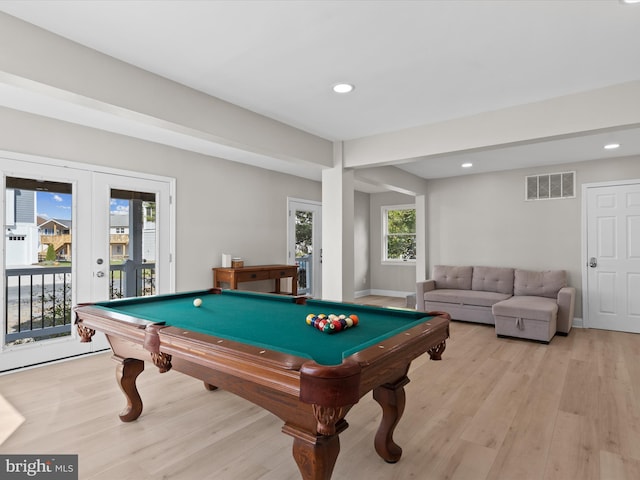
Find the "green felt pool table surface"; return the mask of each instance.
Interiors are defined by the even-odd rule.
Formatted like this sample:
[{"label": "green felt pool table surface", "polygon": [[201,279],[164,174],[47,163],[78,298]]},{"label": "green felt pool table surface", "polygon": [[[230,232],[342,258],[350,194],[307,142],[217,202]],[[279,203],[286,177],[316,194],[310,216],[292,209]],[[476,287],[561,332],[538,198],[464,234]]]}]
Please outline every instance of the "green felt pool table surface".
[{"label": "green felt pool table surface", "polygon": [[[294,297],[231,290],[225,290],[220,294],[204,291],[146,297],[99,303],[96,307],[156,323],[213,336],[314,360],[319,364],[334,365],[341,363],[347,357],[376,343],[433,318],[422,312],[307,299],[305,304],[297,304]],[[308,325],[305,320],[308,314],[356,314],[359,318],[358,325],[339,332],[328,334]],[[193,300],[199,297],[202,301],[201,307],[194,307]]]}]

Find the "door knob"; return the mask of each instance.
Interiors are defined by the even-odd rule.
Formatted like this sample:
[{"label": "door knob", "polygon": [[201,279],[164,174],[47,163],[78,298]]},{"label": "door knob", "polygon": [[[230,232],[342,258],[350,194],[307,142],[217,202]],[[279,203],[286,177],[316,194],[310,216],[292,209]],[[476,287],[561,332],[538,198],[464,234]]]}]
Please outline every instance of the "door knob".
[{"label": "door knob", "polygon": [[105,276],[105,273],[102,271],[98,271],[97,273],[96,271],[96,276],[99,278],[101,278]]},{"label": "door knob", "polygon": [[597,261],[596,257],[591,257],[589,261],[589,265],[592,269],[593,268],[597,267]]}]

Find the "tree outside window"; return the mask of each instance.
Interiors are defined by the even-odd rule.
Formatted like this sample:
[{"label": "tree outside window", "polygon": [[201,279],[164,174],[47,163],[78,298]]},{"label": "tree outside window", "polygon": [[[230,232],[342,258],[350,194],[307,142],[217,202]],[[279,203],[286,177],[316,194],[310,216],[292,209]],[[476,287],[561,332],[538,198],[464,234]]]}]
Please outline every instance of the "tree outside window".
[{"label": "tree outside window", "polygon": [[382,207],[383,221],[383,261],[409,261],[413,262],[416,258],[416,211],[414,206],[393,206],[391,207]]},{"label": "tree outside window", "polygon": [[313,213],[309,211],[296,211],[295,227],[296,231],[296,258],[307,256],[312,254],[312,248],[313,242],[312,235],[313,219],[312,217]]}]

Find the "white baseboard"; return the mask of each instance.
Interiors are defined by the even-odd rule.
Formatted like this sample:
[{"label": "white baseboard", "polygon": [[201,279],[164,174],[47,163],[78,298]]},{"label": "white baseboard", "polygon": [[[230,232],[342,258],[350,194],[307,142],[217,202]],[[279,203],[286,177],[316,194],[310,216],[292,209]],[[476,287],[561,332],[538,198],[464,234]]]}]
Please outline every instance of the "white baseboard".
[{"label": "white baseboard", "polygon": [[354,294],[354,298],[358,298],[366,296],[371,295],[370,290],[363,290],[359,291],[356,291]]},{"label": "white baseboard", "polygon": [[572,328],[584,328],[584,323],[582,318],[576,318],[574,317],[572,324]]},{"label": "white baseboard", "polygon": [[408,292],[388,290],[372,289],[367,290],[358,291],[354,293],[354,297],[357,298],[370,295],[387,296],[391,297],[406,298],[407,295],[415,294],[415,292]]}]

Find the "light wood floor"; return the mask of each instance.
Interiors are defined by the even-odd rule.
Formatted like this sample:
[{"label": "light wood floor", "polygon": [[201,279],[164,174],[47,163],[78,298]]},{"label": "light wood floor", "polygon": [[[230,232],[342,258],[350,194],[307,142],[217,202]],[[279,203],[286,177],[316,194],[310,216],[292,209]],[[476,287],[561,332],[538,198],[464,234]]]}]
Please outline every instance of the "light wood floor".
[{"label": "light wood floor", "polygon": [[[379,407],[368,395],[347,416],[350,426],[340,437],[342,446],[333,479],[461,479],[618,480],[640,478],[640,335],[576,329],[567,337],[555,337],[550,345],[496,338],[493,327],[453,322],[447,348],[440,362],[429,361],[426,355],[415,361],[410,372],[411,383],[407,384],[407,407],[394,439],[405,449],[400,462],[394,465],[384,463],[373,450],[373,438],[380,416]],[[205,392],[201,382],[175,372],[160,374],[148,364],[138,382],[145,406],[142,416],[134,423],[121,423],[116,415],[125,404],[114,378],[114,365],[108,353],[0,376],[0,393],[26,420],[0,447],[0,452],[25,454],[78,453],[81,480],[209,479],[278,480],[300,478],[291,453],[292,439],[280,432],[281,422],[266,411],[224,391]],[[381,298],[364,298],[362,302],[402,306],[403,300],[390,303]]]}]

